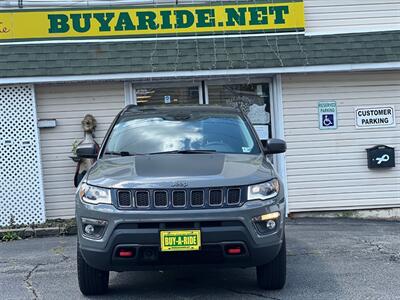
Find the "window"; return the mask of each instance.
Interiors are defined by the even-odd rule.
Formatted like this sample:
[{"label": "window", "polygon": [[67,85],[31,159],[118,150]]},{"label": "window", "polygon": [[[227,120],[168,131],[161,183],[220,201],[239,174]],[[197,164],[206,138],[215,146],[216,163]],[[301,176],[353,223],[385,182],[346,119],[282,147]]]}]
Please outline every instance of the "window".
[{"label": "window", "polygon": [[149,114],[130,116],[125,116],[115,125],[107,142],[105,153],[118,154],[122,152],[133,154],[145,154],[169,151],[196,150],[212,151],[223,153],[250,154],[260,154],[260,149],[244,120],[240,116],[235,114],[215,113],[192,112],[182,115],[181,113],[173,115],[158,114],[148,115]]},{"label": "window", "polygon": [[139,86],[135,87],[136,93],[136,102],[138,106],[147,105],[198,105],[201,99],[200,98],[201,94],[200,89],[200,85],[192,82],[184,82],[180,83],[162,83],[147,85]]}]

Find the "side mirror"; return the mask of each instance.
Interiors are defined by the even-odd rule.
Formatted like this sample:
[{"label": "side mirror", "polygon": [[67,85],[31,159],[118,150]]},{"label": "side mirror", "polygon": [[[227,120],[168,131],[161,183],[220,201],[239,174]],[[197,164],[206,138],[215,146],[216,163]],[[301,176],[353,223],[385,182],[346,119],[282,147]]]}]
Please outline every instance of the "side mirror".
[{"label": "side mirror", "polygon": [[76,150],[76,153],[79,158],[97,158],[98,150],[97,151],[97,146],[94,144],[82,144],[78,146]]},{"label": "side mirror", "polygon": [[264,145],[264,153],[267,154],[275,154],[282,153],[286,152],[287,147],[286,146],[286,142],[282,140],[278,139],[268,139],[263,143]]}]

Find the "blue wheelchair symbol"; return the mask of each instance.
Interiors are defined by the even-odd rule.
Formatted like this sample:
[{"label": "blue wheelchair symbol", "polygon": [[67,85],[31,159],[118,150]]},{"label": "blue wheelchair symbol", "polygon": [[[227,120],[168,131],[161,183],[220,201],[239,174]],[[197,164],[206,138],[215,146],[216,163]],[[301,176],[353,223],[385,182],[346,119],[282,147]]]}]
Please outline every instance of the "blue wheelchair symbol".
[{"label": "blue wheelchair symbol", "polygon": [[332,114],[323,114],[322,117],[322,126],[325,127],[334,127],[335,125],[334,115]]}]

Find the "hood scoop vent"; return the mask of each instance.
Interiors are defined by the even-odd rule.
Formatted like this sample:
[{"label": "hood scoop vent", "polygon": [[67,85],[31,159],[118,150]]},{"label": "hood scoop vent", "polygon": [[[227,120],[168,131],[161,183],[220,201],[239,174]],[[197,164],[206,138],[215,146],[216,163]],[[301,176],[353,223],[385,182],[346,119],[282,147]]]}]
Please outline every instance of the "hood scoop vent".
[{"label": "hood scoop vent", "polygon": [[149,177],[168,177],[191,176],[203,176],[218,175],[223,171],[225,156],[221,154],[163,154],[162,155],[150,156],[140,156],[136,157],[136,173],[138,176]]}]

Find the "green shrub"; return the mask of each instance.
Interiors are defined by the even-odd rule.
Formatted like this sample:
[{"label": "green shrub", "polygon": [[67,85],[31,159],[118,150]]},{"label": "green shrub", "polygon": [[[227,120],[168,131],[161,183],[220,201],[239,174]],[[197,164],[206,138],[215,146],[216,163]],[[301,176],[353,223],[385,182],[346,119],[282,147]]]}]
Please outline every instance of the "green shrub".
[{"label": "green shrub", "polygon": [[9,232],[4,233],[2,239],[2,241],[7,242],[21,239],[19,235],[17,233],[13,231],[9,231]]}]

